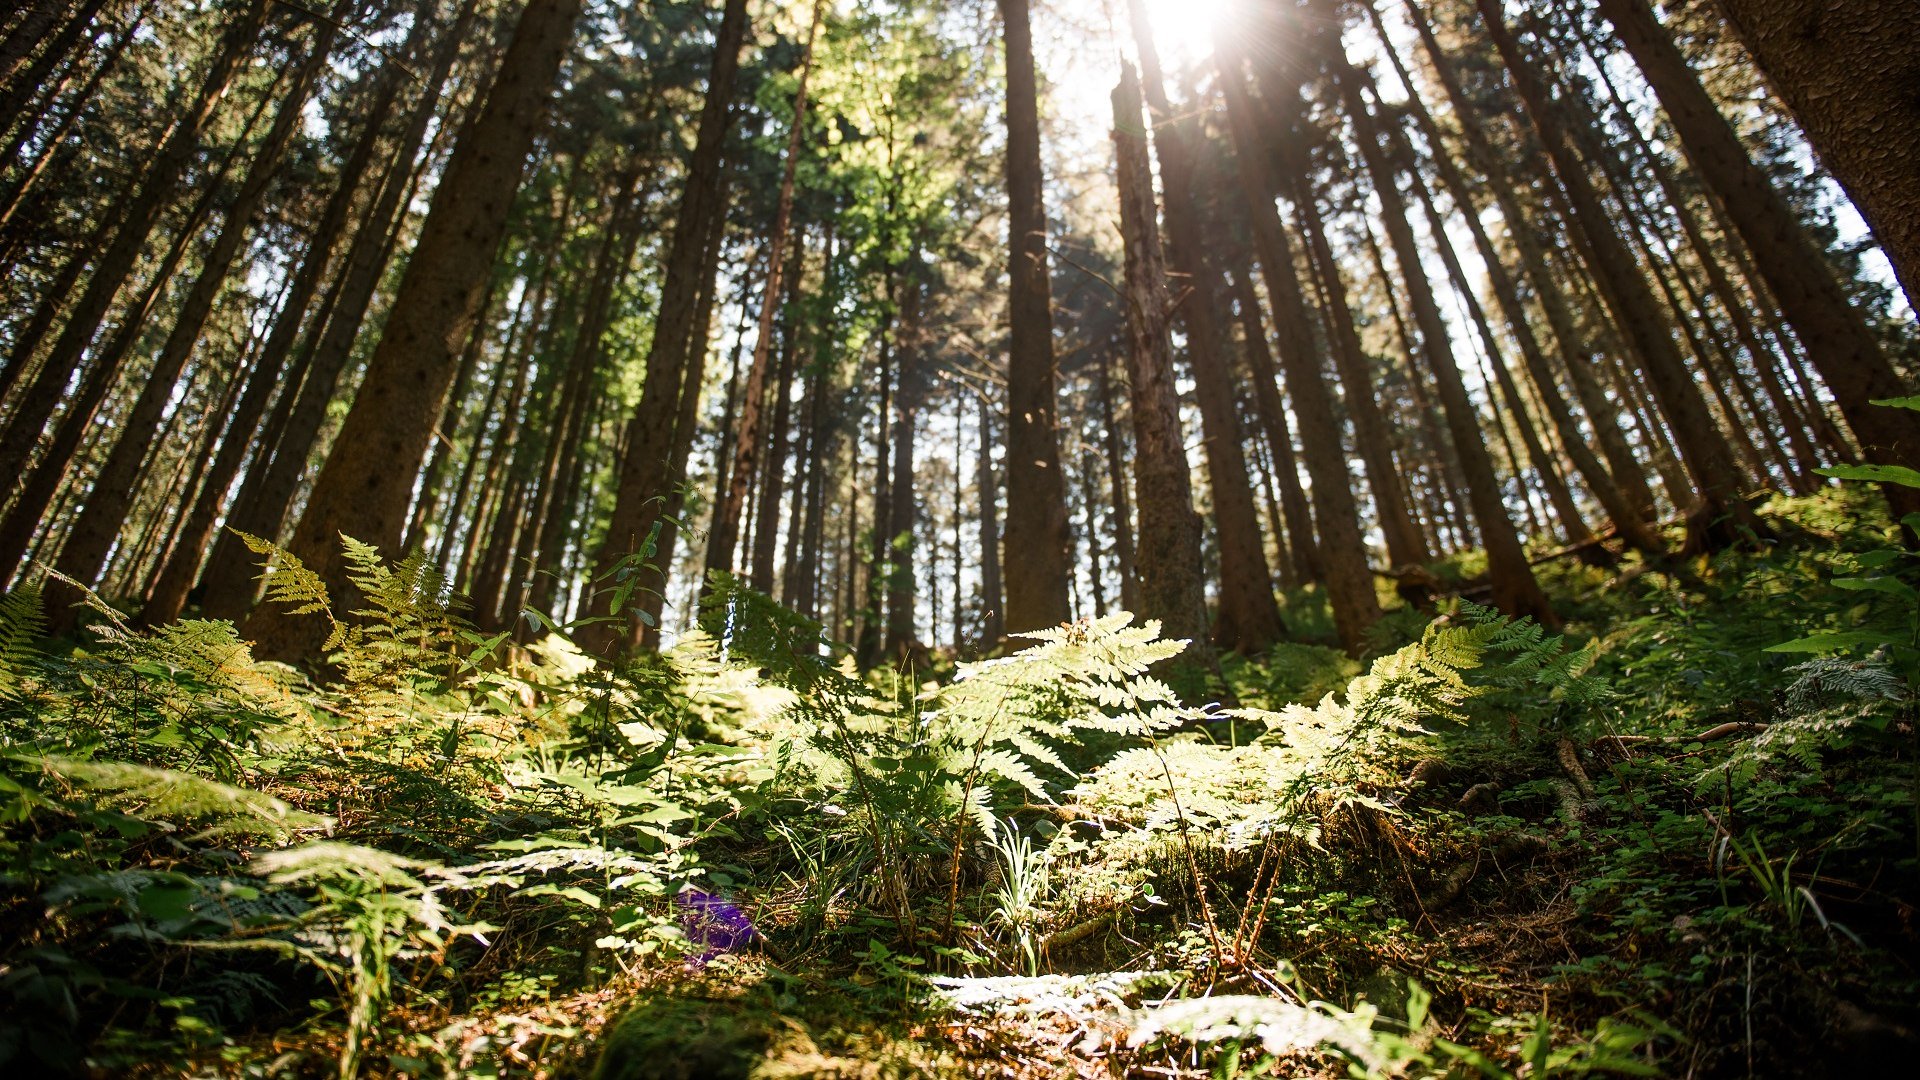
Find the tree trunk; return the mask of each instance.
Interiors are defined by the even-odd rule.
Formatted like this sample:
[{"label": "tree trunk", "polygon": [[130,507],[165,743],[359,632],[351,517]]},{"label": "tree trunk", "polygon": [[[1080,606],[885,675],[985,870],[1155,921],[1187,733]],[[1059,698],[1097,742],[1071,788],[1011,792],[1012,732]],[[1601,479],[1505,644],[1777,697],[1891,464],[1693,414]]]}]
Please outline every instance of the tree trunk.
[{"label": "tree trunk", "polygon": [[1362,97],[1360,75],[1348,62],[1336,32],[1330,32],[1327,46],[1332,67],[1381,206],[1383,222],[1400,264],[1401,274],[1419,331],[1423,353],[1436,384],[1449,433],[1464,474],[1467,497],[1486,551],[1495,607],[1512,617],[1531,616],[1547,627],[1557,626],[1559,621],[1534,578],[1522,544],[1501,495],[1500,483],[1487,450],[1478,412],[1467,393],[1450,342],[1450,333],[1440,313],[1408,216],[1395,169],[1381,145],[1379,127]]},{"label": "tree trunk", "polygon": [[1243,192],[1274,316],[1280,353],[1311,476],[1316,523],[1334,621],[1343,648],[1356,657],[1366,648],[1366,631],[1381,615],[1360,525],[1331,392],[1323,378],[1323,362],[1312,332],[1312,319],[1295,277],[1292,247],[1268,193],[1276,189],[1263,164],[1245,83],[1244,59],[1231,41],[1216,39],[1216,55]]},{"label": "tree trunk", "polygon": [[272,327],[246,388],[229,417],[218,449],[191,509],[187,512],[177,540],[156,577],[142,611],[142,620],[150,626],[175,620],[183,610],[227,496],[249,448],[264,452],[264,445],[256,445],[260,422],[276,389],[291,397],[294,387],[281,388],[279,381],[304,319],[328,267],[378,141],[377,119],[385,113],[399,88],[399,72],[391,62],[382,68],[366,117],[365,127],[340,171],[335,189],[316,222],[300,265],[274,317]]},{"label": "tree trunk", "polygon": [[[354,339],[386,265],[419,174],[414,165],[463,37],[474,19],[478,0],[467,0],[455,22],[441,42],[421,99],[416,103],[372,205],[359,227],[309,331],[318,338],[307,346],[297,392],[288,385],[261,432],[262,439],[230,510],[227,531],[216,539],[201,578],[206,592],[202,606],[205,617],[238,620],[248,612],[255,594],[252,555],[233,529],[278,541],[340,374],[348,361]],[[381,113],[370,113],[362,141],[377,140]]]},{"label": "tree trunk", "polygon": [[977,489],[980,508],[981,579],[981,602],[983,612],[980,647],[983,652],[996,648],[1005,636],[1004,602],[998,484],[991,453],[995,441],[991,423],[995,411],[989,398],[983,393],[979,399],[979,445]]},{"label": "tree trunk", "polygon": [[[1589,446],[1567,404],[1527,313],[1514,277],[1500,257],[1482,223],[1470,184],[1446,149],[1435,121],[1417,92],[1409,97],[1409,109],[1433,151],[1432,162],[1459,210],[1487,272],[1489,284],[1519,350],[1522,363],[1537,392],[1541,406],[1573,466],[1613,524],[1617,535],[1629,546],[1653,555],[1662,549],[1658,536],[1646,524],[1643,512],[1634,506]],[[1366,5],[1385,52],[1405,86],[1416,85],[1389,37],[1376,4]]]},{"label": "tree trunk", "polygon": [[1011,333],[1007,373],[1007,546],[1020,555],[1005,566],[1007,602],[1005,628],[1014,633],[1046,628],[1070,620],[1070,551],[1065,484],[1056,436],[1056,396],[1046,217],[1044,208],[1036,78],[1027,0],[999,0],[1004,32],[1007,87],[1006,183],[1009,195],[1009,314]]},{"label": "tree trunk", "polygon": [[[44,86],[55,65],[72,54],[81,37],[91,28],[106,0],[78,0],[78,8],[42,48],[40,57],[23,69],[18,66],[25,54],[15,52],[16,39],[25,35],[28,47],[49,28],[44,24],[37,25],[39,16],[49,10],[58,11],[62,4],[54,0],[42,0],[15,28],[0,47],[0,116],[0,132],[12,130],[18,122],[24,135],[38,126],[33,122],[20,123],[29,96]],[[136,18],[144,18],[144,10]]]},{"label": "tree trunk", "polygon": [[[1210,638],[1216,646],[1246,653],[1259,652],[1280,638],[1284,631],[1274,594],[1245,457],[1232,375],[1223,332],[1223,290],[1219,265],[1208,257],[1193,156],[1202,136],[1193,112],[1176,113],[1167,95],[1152,32],[1142,0],[1129,0],[1133,34],[1142,64],[1140,78],[1124,76],[1120,93],[1134,80],[1134,97],[1143,92],[1153,123],[1152,143],[1165,195],[1166,242],[1161,287],[1168,279],[1181,287],[1185,297],[1177,301],[1202,419],[1203,442],[1219,556],[1219,609]],[[1140,128],[1139,108],[1116,117],[1116,143],[1124,158],[1125,140]],[[1137,243],[1152,245],[1155,262],[1160,260],[1160,238],[1156,231],[1139,233]],[[1149,209],[1152,203],[1151,173],[1140,176]]]},{"label": "tree trunk", "polygon": [[887,487],[887,520],[883,535],[884,545],[886,622],[883,652],[889,661],[902,667],[910,662],[916,644],[916,599],[917,595],[916,562],[919,551],[916,526],[921,516],[915,469],[916,433],[925,396],[925,347],[920,330],[923,287],[909,282],[908,318],[903,318],[892,428],[891,477]]},{"label": "tree trunk", "polygon": [[779,519],[789,461],[788,443],[791,433],[792,403],[791,398],[801,334],[796,312],[801,291],[804,244],[796,244],[790,258],[787,278],[790,283],[781,335],[781,352],[773,396],[774,416],[768,435],[753,536],[750,581],[753,588],[769,595],[773,595]]},{"label": "tree trunk", "polygon": [[[1112,95],[1121,228],[1124,246],[1130,406],[1134,443],[1134,483],[1140,523],[1136,565],[1139,581],[1139,615],[1160,621],[1164,637],[1189,640],[1195,649],[1204,649],[1207,622],[1201,523],[1193,508],[1191,480],[1172,361],[1167,280],[1161,257],[1139,82],[1131,64],[1123,64],[1122,80]],[[1222,590],[1247,587],[1247,583],[1226,581],[1223,569]],[[1271,586],[1257,583],[1271,604]]]},{"label": "tree trunk", "polygon": [[[1312,170],[1302,133],[1307,127],[1297,65],[1288,62],[1297,46],[1258,66],[1272,115],[1283,194],[1294,206],[1298,225],[1308,244],[1308,261],[1324,289],[1324,314],[1334,360],[1345,394],[1346,403],[1390,562],[1395,567],[1426,563],[1430,557],[1423,538],[1411,519],[1401,479],[1393,464],[1388,428],[1375,398],[1375,378],[1361,344],[1344,284],[1327,239],[1324,221],[1311,180]],[[1303,32],[1290,11],[1277,15],[1289,37]]]},{"label": "tree trunk", "polygon": [[[791,584],[789,603],[802,615],[810,619],[819,618],[819,587],[825,518],[824,491],[827,468],[838,440],[834,418],[837,408],[828,400],[832,391],[825,362],[816,359],[809,374],[805,415],[805,447],[804,514],[799,527],[789,538],[791,572],[788,579]],[[833,249],[829,244],[829,267]]]},{"label": "tree trunk", "polygon": [[1241,325],[1244,352],[1255,394],[1255,405],[1265,433],[1285,527],[1286,549],[1297,585],[1323,582],[1325,574],[1314,530],[1310,505],[1299,477],[1299,466],[1284,404],[1279,393],[1277,371],[1248,268],[1244,263],[1228,269],[1229,284]]},{"label": "tree trunk", "polygon": [[[197,151],[202,136],[256,38],[264,16],[265,0],[252,0],[227,29],[192,104],[176,122],[144,172],[139,188],[128,200],[115,236],[93,265],[93,271],[81,296],[67,309],[66,323],[36,378],[16,406],[0,439],[0,484],[10,489],[16,484],[53,411],[67,395],[69,376],[78,368],[112,304],[133,271],[145,245]],[[8,363],[23,370],[32,358],[16,351]],[[138,305],[127,322],[138,327],[144,308]]]},{"label": "tree trunk", "polygon": [[[397,558],[412,489],[457,367],[459,353],[477,318],[495,257],[535,137],[544,124],[555,78],[569,48],[582,0],[528,0],[483,106],[457,140],[363,381],[326,463],[322,468],[288,550],[327,582],[337,605],[346,611],[350,590],[338,535],[355,535]],[[328,630],[321,620],[261,608],[248,622],[248,636],[263,657],[294,661],[315,660]]]},{"label": "tree trunk", "polygon": [[1911,45],[1920,38],[1920,6],[1893,0],[1714,0],[1717,7],[1800,124],[1817,154],[1874,230],[1913,305],[1920,309],[1920,145],[1904,135],[1920,129],[1920,97],[1913,89],[1920,77],[1920,56]]},{"label": "tree trunk", "polygon": [[[706,326],[695,326],[701,282],[713,280],[718,246],[708,242],[715,222],[724,218],[728,195],[722,163],[742,45],[747,29],[746,0],[726,0],[715,44],[692,157],[666,259],[659,314],[648,356],[639,404],[629,424],[608,532],[594,567],[590,616],[596,620],[577,635],[584,648],[603,655],[640,646],[646,625],[630,611],[614,612],[610,607],[617,585],[610,577],[628,559],[658,537],[665,502],[670,499],[675,475],[672,465],[677,444],[692,440],[691,425],[679,424],[690,376],[703,373]],[[641,589],[661,589],[669,566],[626,566],[627,571],[639,575]]]},{"label": "tree trunk", "polygon": [[[1758,168],[1645,0],[1599,0],[1599,10],[1610,20],[1660,100],[1697,172],[1716,192],[1788,321],[1828,386],[1869,461],[1920,466],[1920,416],[1909,410],[1873,406],[1871,400],[1906,396],[1912,388],[1896,374],[1863,316],[1854,308],[1826,258],[1777,189]],[[1920,16],[1870,15],[1862,4],[1840,4],[1848,11],[1836,18],[1830,2],[1818,16],[1784,1],[1772,4],[1735,0],[1722,4],[1739,29],[1761,31],[1763,42],[1777,43],[1803,62],[1821,62],[1794,49],[1788,34],[1774,35],[1757,11],[1772,6],[1774,16],[1799,17],[1800,26],[1818,33],[1845,23],[1849,15],[1873,18],[1879,30],[1898,31],[1886,22],[1901,19],[1909,31],[1920,31]],[[1914,261],[1895,260],[1912,295],[1920,272],[1920,185],[1911,174],[1920,168],[1920,152],[1889,150],[1886,144],[1908,141],[1878,136],[1872,151],[1879,168],[1907,168]],[[1885,52],[1877,50],[1848,56],[1846,79],[1829,84],[1819,100],[1823,106],[1846,93],[1865,107]],[[1893,483],[1884,487],[1897,517],[1920,509],[1920,491]],[[1920,75],[1920,60],[1904,59],[1908,91],[1902,102],[1907,116],[1920,121],[1920,104],[1910,86]],[[1869,201],[1888,188],[1884,173],[1849,176],[1863,185],[1858,197]],[[1881,100],[1878,123],[1896,122]],[[1900,250],[1902,232],[1894,231],[1889,256]],[[1863,201],[1862,211],[1879,228],[1873,208]],[[1757,9],[1750,20],[1740,18],[1745,8]],[[1816,129],[1803,117],[1823,154]],[[1756,56],[1770,72],[1774,66],[1756,52]]]},{"label": "tree trunk", "polygon": [[1103,431],[1102,439],[1110,485],[1110,520],[1115,539],[1116,570],[1119,578],[1121,607],[1130,612],[1141,613],[1137,555],[1134,537],[1132,498],[1129,494],[1124,442],[1115,409],[1112,369],[1112,349],[1102,349],[1094,369],[1094,375]]},{"label": "tree trunk", "polygon": [[1744,501],[1740,473],[1662,319],[1659,308],[1632,256],[1612,227],[1591,181],[1566,138],[1559,110],[1549,100],[1534,67],[1522,55],[1504,20],[1500,0],[1476,0],[1486,25],[1560,180],[1571,207],[1575,238],[1581,238],[1598,286],[1642,364],[1651,388],[1669,422],[1699,502],[1688,511],[1687,552],[1709,551],[1771,532]]},{"label": "tree trunk", "polygon": [[[57,561],[55,569],[83,586],[93,586],[127,517],[135,491],[134,479],[152,446],[180,374],[199,341],[218,297],[225,290],[232,264],[252,230],[253,219],[279,166],[320,72],[331,53],[335,32],[332,24],[322,24],[311,51],[282,100],[274,122],[251,163],[248,175],[228,207],[218,236],[204,257],[197,278],[175,314],[175,320],[134,404],[118,425],[120,432],[98,473]],[[71,631],[72,604],[81,598],[64,586],[48,609],[55,614],[49,624],[56,633]]]},{"label": "tree trunk", "polygon": [[[1562,406],[1553,418],[1577,466],[1621,535],[1631,545],[1651,554],[1663,548],[1658,536],[1643,524],[1654,512],[1654,496],[1618,422],[1618,409],[1605,399],[1565,297],[1551,273],[1544,247],[1521,204],[1503,162],[1490,146],[1473,109],[1422,11],[1414,4],[1405,9],[1455,114],[1469,161],[1485,176],[1507,226],[1525,277],[1531,281],[1563,365],[1608,467],[1604,470],[1613,491],[1596,481],[1600,464],[1587,449],[1576,420],[1564,407],[1565,399],[1549,389],[1559,386],[1548,367],[1533,368],[1533,356],[1522,352],[1544,401]],[[1512,305],[1501,299],[1511,326],[1527,322],[1516,288],[1504,273],[1493,277],[1497,288],[1505,278],[1514,294]],[[1589,458],[1589,465],[1580,465],[1580,456]],[[1642,524],[1622,524],[1630,519]]]},{"label": "tree trunk", "polygon": [[[675,439],[667,464],[668,489],[653,564],[658,567],[660,587],[641,596],[638,607],[641,633],[639,646],[650,650],[659,646],[668,580],[672,571],[679,527],[689,486],[687,470],[697,428],[705,381],[705,369],[717,290],[713,268],[717,268],[726,222],[724,210],[711,218],[702,258],[709,271],[700,285],[688,347],[688,360],[673,422],[680,436]],[[746,286],[741,287],[742,326],[735,333],[734,375],[730,393],[738,379],[738,359],[746,309]],[[724,430],[716,433],[715,470],[724,478]],[[695,580],[695,604],[701,582]]]},{"label": "tree trunk", "polygon": [[768,278],[762,292],[751,365],[741,399],[740,416],[733,430],[722,434],[732,439],[730,482],[713,511],[705,563],[707,570],[732,570],[751,483],[755,479],[766,441],[764,412],[773,353],[776,318],[788,293],[783,288],[798,161],[804,145],[808,86],[822,9],[822,0],[816,0],[800,67],[774,220],[767,244]]}]

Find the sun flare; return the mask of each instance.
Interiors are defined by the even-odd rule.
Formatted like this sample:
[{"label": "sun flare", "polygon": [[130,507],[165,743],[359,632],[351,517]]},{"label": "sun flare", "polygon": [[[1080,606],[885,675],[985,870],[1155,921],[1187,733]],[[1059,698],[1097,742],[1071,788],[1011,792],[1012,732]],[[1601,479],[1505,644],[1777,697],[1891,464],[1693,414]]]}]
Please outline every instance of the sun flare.
[{"label": "sun flare", "polygon": [[1215,34],[1232,16],[1237,0],[1143,0],[1158,48],[1170,68],[1177,69],[1198,62],[1211,54]]}]

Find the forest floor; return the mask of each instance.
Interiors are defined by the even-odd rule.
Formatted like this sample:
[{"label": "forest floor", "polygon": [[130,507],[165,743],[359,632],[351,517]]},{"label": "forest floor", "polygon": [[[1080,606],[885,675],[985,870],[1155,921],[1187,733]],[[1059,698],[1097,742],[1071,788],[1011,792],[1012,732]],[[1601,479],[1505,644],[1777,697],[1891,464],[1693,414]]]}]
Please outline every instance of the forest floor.
[{"label": "forest floor", "polygon": [[[39,641],[35,598],[19,591],[0,604],[0,1067],[13,1075],[550,1077],[1880,1075],[1920,1050],[1920,744],[1909,690],[1920,670],[1920,569],[1868,496],[1840,491],[1768,504],[1783,541],[1682,564],[1543,562],[1540,572],[1567,624],[1564,639],[1456,601],[1390,613],[1364,663],[1311,643],[1224,662],[1239,709],[1181,705],[1155,676],[1173,648],[1115,617],[1052,632],[1003,660],[862,676],[810,647],[819,630],[744,589],[716,588],[708,626],[657,660],[609,670],[554,640],[517,651],[448,617],[421,566],[361,564],[371,615],[352,622],[326,686],[252,659],[225,623],[136,630],[103,607],[82,644]],[[1326,636],[1325,607],[1308,591],[1286,597],[1299,636]],[[282,561],[274,595],[304,602],[311,587]],[[1434,568],[1471,591],[1474,566]]]}]

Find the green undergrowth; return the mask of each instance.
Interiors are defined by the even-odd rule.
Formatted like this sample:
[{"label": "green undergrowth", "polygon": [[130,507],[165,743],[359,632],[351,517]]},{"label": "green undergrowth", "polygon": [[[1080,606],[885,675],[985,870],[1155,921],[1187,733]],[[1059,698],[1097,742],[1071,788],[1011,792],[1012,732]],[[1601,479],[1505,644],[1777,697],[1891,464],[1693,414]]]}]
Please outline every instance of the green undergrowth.
[{"label": "green undergrowth", "polygon": [[723,576],[713,581],[698,629],[658,656],[612,666],[581,656],[559,630],[530,645],[472,630],[424,561],[389,563],[349,540],[358,597],[341,605],[294,559],[262,542],[268,597],[333,627],[330,682],[256,660],[228,623],[190,622],[144,631],[96,601],[82,641],[46,642],[31,589],[0,600],[0,1068],[24,1075],[808,1076],[1319,1075],[1872,1075],[1914,1051],[1920,771],[1909,689],[1920,661],[1919,575],[1873,497],[1846,489],[1766,506],[1786,541],[1683,564],[1544,562],[1540,574],[1568,623],[1558,635],[1458,600],[1389,615],[1362,662],[1313,643],[1223,660],[1236,708],[1183,702],[1157,675],[1182,647],[1122,614],[1034,634],[1000,656],[915,671],[859,672],[817,626]]}]

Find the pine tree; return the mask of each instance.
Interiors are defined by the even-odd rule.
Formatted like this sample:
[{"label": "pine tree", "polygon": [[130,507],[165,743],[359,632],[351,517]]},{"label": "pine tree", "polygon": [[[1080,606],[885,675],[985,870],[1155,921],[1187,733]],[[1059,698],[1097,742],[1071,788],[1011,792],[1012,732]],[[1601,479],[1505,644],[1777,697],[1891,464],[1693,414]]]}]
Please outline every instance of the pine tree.
[{"label": "pine tree", "polygon": [[[527,0],[484,104],[458,139],[353,406],[310,495],[289,549],[343,597],[350,590],[338,537],[349,534],[397,555],[413,488],[465,344],[479,313],[491,267],[534,140],[543,124],[556,77],[569,48],[582,0]],[[263,656],[289,660],[317,660],[325,628],[273,608],[262,608],[248,621],[248,635]]]}]

